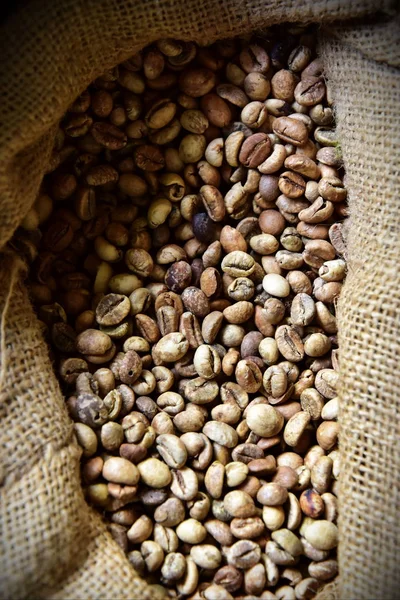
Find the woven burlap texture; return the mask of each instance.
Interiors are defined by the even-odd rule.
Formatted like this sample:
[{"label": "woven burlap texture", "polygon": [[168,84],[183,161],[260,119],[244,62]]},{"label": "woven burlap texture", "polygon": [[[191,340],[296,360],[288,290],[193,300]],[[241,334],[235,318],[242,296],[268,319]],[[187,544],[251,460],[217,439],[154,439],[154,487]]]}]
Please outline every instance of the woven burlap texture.
[{"label": "woven burlap texture", "polygon": [[[397,330],[400,309],[399,278],[397,268],[399,219],[399,150],[395,142],[399,124],[399,73],[382,63],[398,65],[398,54],[392,48],[398,31],[391,23],[348,26],[323,30],[321,49],[337,107],[340,139],[344,155],[352,216],[350,229],[349,275],[340,306],[341,367],[342,377],[341,453],[343,465],[340,500],[340,592],[335,583],[325,586],[324,598],[393,598],[400,582],[395,567],[398,538],[398,442],[395,433],[398,404],[396,380]],[[45,345],[22,282],[25,271],[20,260],[5,252],[0,262],[1,359],[0,382],[1,448],[0,597],[5,598],[155,598],[155,591],[141,582],[97,515],[85,503],[79,480],[79,452]],[[256,30],[281,21],[329,23],[372,14],[377,6],[373,0],[268,1],[214,0],[148,1],[141,4],[131,1],[39,0],[27,3],[9,19],[0,36],[2,63],[2,127],[0,131],[0,248],[5,244],[35,199],[52,146],[53,127],[76,96],[100,73],[157,38],[170,36],[202,43]],[[378,6],[381,12],[392,13],[392,3],[387,1]]]},{"label": "woven burlap texture", "polygon": [[[339,305],[339,329],[341,385],[340,449],[342,461],[340,492],[340,524],[341,540],[339,558],[343,598],[398,598],[400,585],[398,558],[400,550],[400,494],[399,471],[400,408],[398,362],[400,326],[400,273],[399,268],[400,246],[400,70],[374,62],[341,41],[340,29],[336,39],[325,39],[321,49],[336,106],[338,129],[346,170],[346,184],[349,190],[351,218],[348,242],[348,276]],[[384,29],[381,25],[378,29],[379,39],[375,40],[373,33],[366,39],[369,56],[375,43],[381,59],[383,44],[379,41]],[[356,28],[353,33],[357,47],[361,41]],[[387,57],[391,61],[398,60],[392,50]],[[352,38],[348,30],[345,41],[350,42]]]}]

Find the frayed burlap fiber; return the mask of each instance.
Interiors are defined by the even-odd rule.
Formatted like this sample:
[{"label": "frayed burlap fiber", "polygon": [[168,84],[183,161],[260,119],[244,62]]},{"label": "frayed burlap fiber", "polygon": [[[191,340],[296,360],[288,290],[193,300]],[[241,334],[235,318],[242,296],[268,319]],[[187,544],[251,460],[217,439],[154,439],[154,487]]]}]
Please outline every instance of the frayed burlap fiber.
[{"label": "frayed burlap fiber", "polygon": [[348,244],[349,273],[339,305],[341,357],[341,459],[339,581],[327,585],[320,595],[326,600],[396,599],[400,587],[399,550],[399,379],[398,372],[400,308],[400,159],[399,136],[400,114],[399,29],[392,2],[333,0],[149,0],[143,2],[116,0],[39,0],[26,2],[4,24],[1,32],[0,221],[0,337],[1,360],[0,369],[1,463],[0,474],[0,597],[7,599],[33,598],[146,600],[157,597],[157,592],[139,579],[98,515],[85,504],[79,477],[79,451],[42,335],[23,282],[27,270],[21,260],[6,249],[6,243],[35,200],[52,146],[55,125],[71,103],[94,78],[157,38],[172,37],[206,43],[282,22],[321,23],[320,48],[336,107],[339,136],[344,158],[351,214]]}]

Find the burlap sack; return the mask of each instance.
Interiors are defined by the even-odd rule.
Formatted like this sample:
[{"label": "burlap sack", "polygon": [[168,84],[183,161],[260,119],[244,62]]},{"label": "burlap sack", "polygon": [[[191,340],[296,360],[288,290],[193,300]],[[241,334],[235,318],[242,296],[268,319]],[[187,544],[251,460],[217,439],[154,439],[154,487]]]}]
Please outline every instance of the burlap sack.
[{"label": "burlap sack", "polygon": [[[361,599],[397,597],[400,584],[399,553],[399,401],[397,366],[399,349],[400,287],[398,260],[400,250],[399,107],[400,81],[399,30],[392,2],[386,0],[377,7],[373,0],[264,0],[149,0],[145,2],[97,0],[29,0],[2,28],[0,39],[2,61],[1,86],[2,91],[0,143],[0,247],[4,247],[35,198],[52,145],[54,126],[71,102],[96,76],[157,38],[170,36],[204,43],[284,22],[321,22],[320,48],[336,104],[338,127],[347,175],[351,215],[349,235],[349,273],[339,307],[341,358],[341,460],[339,581],[324,587],[323,598]],[[1,463],[1,531],[0,594],[2,598],[103,598],[156,598],[155,592],[139,579],[97,515],[85,503],[79,481],[79,452],[50,360],[24,286],[25,266],[12,252],[5,249],[0,259],[1,363],[0,369]],[[353,21],[341,27],[329,23],[374,15],[362,24]]]}]

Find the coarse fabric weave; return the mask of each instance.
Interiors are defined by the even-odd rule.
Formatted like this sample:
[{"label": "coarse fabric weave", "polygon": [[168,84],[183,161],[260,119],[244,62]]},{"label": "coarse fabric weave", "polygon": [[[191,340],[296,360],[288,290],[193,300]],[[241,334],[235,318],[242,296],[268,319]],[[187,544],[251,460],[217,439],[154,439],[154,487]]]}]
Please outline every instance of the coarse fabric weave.
[{"label": "coarse fabric weave", "polygon": [[326,585],[319,597],[328,600],[392,599],[398,596],[400,573],[396,563],[399,555],[399,417],[398,371],[400,308],[400,176],[399,124],[400,120],[399,28],[393,2],[366,0],[150,0],[140,3],[133,0],[29,0],[3,24],[0,39],[1,58],[0,197],[0,345],[1,354],[0,373],[1,460],[0,471],[0,598],[15,600],[25,598],[145,600],[158,597],[158,592],[141,581],[95,511],[86,506],[80,483],[79,468],[80,453],[42,334],[23,283],[27,269],[5,245],[35,200],[51,152],[56,124],[73,100],[96,77],[152,41],[164,37],[174,37],[203,44],[284,22],[321,23],[319,47],[336,107],[339,137],[345,164],[351,216],[348,237],[348,276],[339,305],[341,433],[339,581]]}]

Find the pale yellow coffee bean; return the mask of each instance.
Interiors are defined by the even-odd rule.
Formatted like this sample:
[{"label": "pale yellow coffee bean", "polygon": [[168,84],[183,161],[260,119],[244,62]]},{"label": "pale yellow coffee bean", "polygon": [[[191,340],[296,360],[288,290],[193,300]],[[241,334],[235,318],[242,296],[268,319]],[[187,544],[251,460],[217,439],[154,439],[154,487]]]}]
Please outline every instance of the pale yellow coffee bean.
[{"label": "pale yellow coffee bean", "polygon": [[127,459],[119,457],[112,457],[105,461],[102,472],[103,477],[109,482],[130,485],[134,485],[138,483],[139,479],[139,472],[137,467]]},{"label": "pale yellow coffee bean", "polygon": [[335,524],[326,520],[313,520],[306,528],[304,534],[305,539],[313,546],[319,550],[330,550],[336,547],[338,543],[338,529]]},{"label": "pale yellow coffee bean", "polygon": [[239,461],[234,461],[229,463],[225,466],[226,482],[229,487],[235,487],[241,484],[246,478],[248,474],[249,470],[247,465]]},{"label": "pale yellow coffee bean", "polygon": [[273,296],[281,298],[287,297],[290,293],[290,286],[286,279],[282,276],[275,273],[268,273],[264,278],[262,284],[265,291]]},{"label": "pale yellow coffee bean", "polygon": [[74,423],[74,430],[79,444],[83,450],[83,456],[88,457],[94,455],[97,449],[98,444],[97,437],[94,431],[89,426],[82,423]]},{"label": "pale yellow coffee bean", "polygon": [[246,415],[246,421],[251,430],[258,435],[262,437],[272,437],[278,434],[284,426],[284,418],[274,407],[268,404],[257,404],[248,408]]},{"label": "pale yellow coffee bean", "polygon": [[262,512],[262,518],[266,526],[270,531],[274,531],[279,529],[283,524],[285,520],[285,512],[282,506],[264,506]]},{"label": "pale yellow coffee bean", "polygon": [[202,542],[205,538],[207,534],[205,527],[196,519],[191,518],[186,520],[179,524],[176,528],[176,533],[179,539],[183,542],[191,544],[198,544]]},{"label": "pale yellow coffee bean", "polygon": [[210,544],[200,544],[192,547],[190,551],[190,555],[198,567],[205,569],[216,569],[220,565],[222,558],[220,550],[216,547]]},{"label": "pale yellow coffee bean", "polygon": [[260,355],[264,361],[268,365],[272,365],[277,363],[279,359],[279,352],[276,340],[271,337],[265,337],[260,343],[258,349]]},{"label": "pale yellow coffee bean", "polygon": [[167,486],[171,481],[172,476],[170,470],[166,464],[155,458],[149,458],[138,464],[137,467],[139,471],[141,480],[150,487],[155,488],[161,488]]}]

